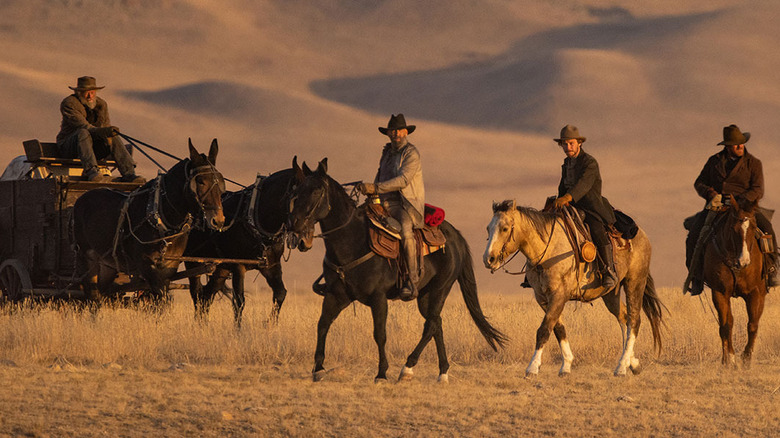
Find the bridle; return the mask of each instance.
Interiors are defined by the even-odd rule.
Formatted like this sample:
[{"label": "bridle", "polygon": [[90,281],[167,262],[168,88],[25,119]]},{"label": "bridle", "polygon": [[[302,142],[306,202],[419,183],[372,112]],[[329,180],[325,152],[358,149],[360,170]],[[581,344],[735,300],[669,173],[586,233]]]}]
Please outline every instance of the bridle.
[{"label": "bridle", "polygon": [[[733,253],[729,252],[731,248],[726,248],[724,244],[719,242],[720,239],[727,243],[734,242],[733,234],[731,240],[722,234],[728,233],[730,228],[728,221],[728,217],[724,215],[720,223],[722,224],[717,232],[712,233],[711,241],[716,251],[721,258],[724,264],[734,273],[738,272],[747,266],[740,266],[738,261],[742,243],[746,244],[748,253],[752,252],[753,247],[755,244],[754,239],[745,231],[741,242],[733,244],[734,248]],[[736,214],[736,210],[728,209],[728,216],[736,216],[736,222],[743,224],[751,221],[751,217],[746,215],[741,217]]]},{"label": "bridle", "polygon": [[500,269],[511,275],[518,275],[525,274],[529,268],[535,268],[541,264],[551,244],[554,230],[557,223],[557,219],[553,222],[551,230],[543,252],[535,262],[527,260],[520,272],[512,272],[504,268],[510,262],[521,252],[519,248],[504,262],[507,245],[514,240],[515,221],[512,217],[512,224],[509,233],[509,237],[505,240],[497,257],[500,264],[500,266],[491,269],[491,274]]}]

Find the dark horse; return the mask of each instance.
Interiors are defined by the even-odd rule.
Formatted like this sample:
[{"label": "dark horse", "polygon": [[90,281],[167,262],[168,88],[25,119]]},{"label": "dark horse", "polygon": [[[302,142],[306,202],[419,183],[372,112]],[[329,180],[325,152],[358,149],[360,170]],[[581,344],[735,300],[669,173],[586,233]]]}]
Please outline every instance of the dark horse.
[{"label": "dark horse", "polygon": [[703,280],[712,289],[712,299],[718,313],[720,338],[722,343],[722,364],[727,365],[736,365],[735,354],[732,341],[733,316],[731,310],[731,298],[741,297],[745,300],[748,317],[748,339],[742,358],[744,364],[749,367],[758,329],[759,320],[763,312],[765,297],[768,291],[763,276],[763,255],[756,240],[755,202],[743,210],[731,195],[726,210],[719,213],[713,224],[711,238],[705,242]]},{"label": "dark horse", "polygon": [[117,291],[113,284],[119,271],[143,279],[152,299],[161,300],[166,297],[170,279],[176,272],[186,245],[190,228],[201,223],[212,229],[221,229],[224,224],[221,196],[224,191],[224,179],[214,166],[218,150],[216,138],[211,145],[208,157],[199,153],[189,141],[190,158],[182,160],[166,172],[129,194],[103,188],[87,192],[76,201],[73,208],[73,241],[77,250],[77,273],[81,279],[84,292],[88,299],[94,300],[115,295]]},{"label": "dark horse", "polygon": [[[228,192],[223,195],[223,205],[228,228],[224,231],[196,230],[192,232],[185,252],[187,256],[252,260],[257,263],[220,263],[204,288],[199,277],[190,277],[190,290],[197,316],[205,317],[215,296],[224,286],[228,276],[232,273],[233,303],[236,325],[240,326],[245,301],[244,294],[244,278],[247,270],[256,269],[262,274],[273,291],[273,307],[271,319],[276,320],[287,293],[283,280],[281,261],[285,248],[285,224],[289,210],[289,200],[295,181],[295,172],[291,168],[276,172],[264,178],[259,177],[254,184],[240,191]],[[197,263],[187,262],[188,269]],[[295,158],[292,163],[297,166]]]},{"label": "dark horse", "polygon": [[[314,172],[308,171],[306,176],[300,168],[295,169],[300,180],[294,194],[294,201],[290,217],[290,229],[298,235],[308,235],[307,231],[319,222],[325,242],[326,253],[323,263],[326,290],[318,326],[313,379],[319,382],[324,376],[325,341],[329,328],[339,313],[355,300],[370,307],[374,323],[374,338],[379,350],[379,367],[375,381],[385,381],[388,365],[385,350],[386,337],[387,293],[397,287],[397,271],[386,259],[373,256],[367,240],[366,217],[338,182],[327,175],[327,159],[323,159]],[[458,280],[465,303],[472,318],[490,346],[495,350],[506,342],[506,337],[489,323],[483,314],[479,303],[471,256],[465,238],[446,220],[440,227],[446,238],[446,248],[424,257],[424,273],[419,284],[418,308],[425,321],[422,338],[408,358],[399,379],[409,379],[425,346],[433,338],[437,348],[441,381],[446,381],[449,365],[446,354],[440,313],[453,283]],[[356,262],[367,257],[366,261]]]}]

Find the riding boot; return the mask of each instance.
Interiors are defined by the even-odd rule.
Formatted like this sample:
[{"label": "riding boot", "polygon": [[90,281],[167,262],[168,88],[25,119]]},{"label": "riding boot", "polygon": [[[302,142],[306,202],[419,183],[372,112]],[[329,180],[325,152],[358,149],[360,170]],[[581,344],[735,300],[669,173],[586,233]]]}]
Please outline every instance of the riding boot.
[{"label": "riding boot", "polygon": [[609,243],[598,248],[603,264],[601,272],[602,281],[602,285],[606,291],[611,291],[617,286],[617,276],[615,270],[613,258],[612,246]]},{"label": "riding boot", "polygon": [[767,282],[767,287],[770,288],[780,286],[777,276],[778,266],[778,253],[775,251],[764,255],[768,257]]},{"label": "riding boot", "polygon": [[416,246],[413,239],[404,239],[402,242],[402,248],[407,269],[407,278],[404,283],[398,296],[404,301],[410,301],[416,299],[418,295],[417,285],[419,278],[418,265],[417,261]]}]

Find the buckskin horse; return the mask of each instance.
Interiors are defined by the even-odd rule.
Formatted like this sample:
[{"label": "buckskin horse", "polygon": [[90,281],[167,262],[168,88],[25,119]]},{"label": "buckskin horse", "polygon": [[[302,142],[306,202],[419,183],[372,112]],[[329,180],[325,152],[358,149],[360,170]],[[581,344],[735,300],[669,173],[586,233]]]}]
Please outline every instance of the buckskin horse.
[{"label": "buckskin horse", "polygon": [[[562,356],[560,375],[569,374],[574,357],[569,344],[561,315],[566,303],[572,300],[587,302],[600,297],[608,309],[620,323],[623,341],[623,353],[614,372],[615,376],[625,376],[629,367],[634,374],[640,373],[640,363],[633,353],[641,319],[640,311],[644,310],[651,324],[654,345],[660,353],[662,343],[660,332],[663,306],[656,293],[653,280],[649,272],[651,249],[649,240],[641,227],[630,243],[630,250],[617,250],[614,256],[619,285],[611,291],[606,291],[595,281],[593,269],[586,270],[582,264],[578,264],[570,241],[566,236],[562,219],[552,212],[541,212],[529,207],[516,206],[514,199],[493,205],[493,217],[488,226],[488,240],[483,259],[485,266],[493,271],[502,267],[511,256],[519,251],[528,259],[527,279],[534,289],[534,297],[546,314],[537,332],[535,351],[526,371],[526,377],[537,375],[541,366],[543,349],[552,331],[558,340]],[[625,291],[626,305],[620,301],[620,287]]]},{"label": "buckskin horse", "polygon": [[[256,264],[228,263],[219,263],[204,288],[199,277],[190,277],[190,290],[197,317],[205,317],[215,296],[224,286],[228,275],[232,274],[232,299],[236,324],[240,328],[244,303],[244,281],[247,270],[258,269],[273,291],[273,306],[271,320],[276,321],[287,293],[282,276],[281,259],[285,251],[286,223],[291,194],[296,180],[294,170],[290,168],[276,172],[264,178],[259,176],[254,184],[240,191],[224,193],[223,200],[227,229],[222,232],[210,230],[192,230],[185,254],[189,256],[257,260]],[[189,269],[196,263],[186,262]],[[297,158],[293,158],[293,164],[297,167]]]},{"label": "buckskin horse", "polygon": [[[323,159],[315,171],[296,169],[299,181],[293,196],[293,204],[289,219],[289,228],[299,236],[310,236],[315,223],[319,223],[326,250],[323,266],[326,289],[317,329],[317,341],[313,379],[319,382],[325,375],[324,362],[326,336],[331,325],[340,312],[352,302],[357,301],[370,307],[374,323],[373,331],[379,354],[379,364],[375,382],[386,381],[388,362],[385,351],[388,292],[397,287],[397,270],[385,259],[373,256],[369,246],[365,213],[336,181],[327,174],[327,159]],[[439,382],[447,382],[449,365],[446,355],[441,316],[442,308],[454,282],[458,281],[466,306],[479,331],[494,350],[505,343],[506,337],[489,323],[483,314],[479,302],[470,251],[466,242],[458,230],[446,221],[439,226],[446,237],[446,250],[434,252],[424,258],[424,273],[419,282],[418,310],[425,319],[422,337],[403,367],[399,380],[411,379],[420,355],[432,337],[437,349],[439,365]],[[302,239],[298,249],[311,245],[311,240]]]},{"label": "buckskin horse", "polygon": [[748,319],[747,329],[748,339],[742,356],[743,364],[749,368],[755,342],[760,318],[763,312],[765,298],[768,292],[763,276],[763,255],[756,240],[755,202],[742,209],[730,194],[725,211],[717,213],[712,226],[712,235],[705,241],[703,279],[712,291],[712,300],[718,314],[720,336],[722,344],[722,364],[729,366],[736,365],[735,354],[732,342],[733,316],[731,310],[731,298],[742,297],[746,304]]},{"label": "buckskin horse", "polygon": [[170,279],[176,272],[180,262],[177,258],[183,254],[191,227],[201,224],[213,229],[221,229],[224,224],[221,196],[224,191],[224,179],[215,167],[218,145],[214,138],[208,156],[199,153],[189,141],[190,158],[181,160],[165,173],[128,194],[104,188],[88,191],[76,201],[73,208],[73,240],[77,253],[76,273],[80,276],[86,299],[95,301],[115,295],[114,281],[119,271],[143,279],[152,299],[159,302],[166,298]]}]

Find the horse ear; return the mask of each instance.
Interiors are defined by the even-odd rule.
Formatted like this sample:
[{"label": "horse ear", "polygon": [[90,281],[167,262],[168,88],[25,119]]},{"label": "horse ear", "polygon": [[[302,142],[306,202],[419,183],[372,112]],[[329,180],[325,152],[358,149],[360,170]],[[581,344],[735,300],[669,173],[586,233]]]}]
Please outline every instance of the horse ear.
[{"label": "horse ear", "polygon": [[292,168],[294,169],[298,169],[300,168],[297,162],[297,156],[296,154],[293,158],[292,163]]},{"label": "horse ear", "polygon": [[515,210],[516,208],[516,200],[514,199],[512,199],[509,205],[510,206],[509,210]]},{"label": "horse ear", "polygon": [[494,214],[498,212],[498,209],[500,205],[499,203],[493,202],[492,205],[492,209]]},{"label": "horse ear", "polygon": [[319,163],[317,168],[317,172],[321,175],[323,175],[327,174],[327,157],[322,159]]},{"label": "horse ear", "polygon": [[305,176],[300,166],[298,165],[297,160],[297,156],[294,156],[292,164],[292,168],[295,174],[296,182],[299,183],[303,181],[305,177]]},{"label": "horse ear", "polygon": [[195,148],[192,143],[191,138],[188,138],[188,144],[190,155],[190,160],[192,161],[196,160],[196,157],[199,157],[199,153]]},{"label": "horse ear", "polygon": [[217,140],[215,137],[212,141],[209,152],[208,156],[208,160],[212,165],[216,165],[216,159],[218,152],[218,145]]},{"label": "horse ear", "polygon": [[304,162],[303,165],[303,174],[307,176],[312,174],[313,173],[309,167],[308,166],[306,162]]}]

